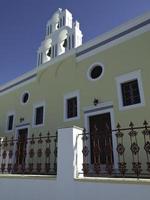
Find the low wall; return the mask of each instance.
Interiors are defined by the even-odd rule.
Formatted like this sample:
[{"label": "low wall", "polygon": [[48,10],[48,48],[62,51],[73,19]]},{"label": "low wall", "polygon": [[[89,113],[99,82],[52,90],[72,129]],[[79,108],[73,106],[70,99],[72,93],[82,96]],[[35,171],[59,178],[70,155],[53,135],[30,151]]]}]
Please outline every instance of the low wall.
[{"label": "low wall", "polygon": [[133,183],[126,181],[120,181],[120,183],[113,180],[110,183],[110,180],[94,179],[84,179],[82,176],[79,180],[76,176],[78,171],[81,170],[82,165],[82,157],[78,152],[82,147],[82,143],[77,143],[77,139],[78,135],[83,131],[78,128],[67,128],[65,129],[60,129],[58,132],[58,172],[57,177],[25,177],[27,176],[21,177],[22,176],[16,177],[8,176],[4,178],[2,175],[0,178],[0,200],[78,200],[99,200],[97,199],[104,200],[147,200],[150,196],[149,181],[147,181],[147,184],[143,183],[140,181]]}]

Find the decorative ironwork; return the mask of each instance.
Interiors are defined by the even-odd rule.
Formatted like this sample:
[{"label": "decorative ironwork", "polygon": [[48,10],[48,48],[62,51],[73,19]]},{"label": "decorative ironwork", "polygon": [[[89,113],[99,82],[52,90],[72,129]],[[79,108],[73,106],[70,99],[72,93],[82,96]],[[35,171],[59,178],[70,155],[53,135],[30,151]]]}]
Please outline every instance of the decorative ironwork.
[{"label": "decorative ironwork", "polygon": [[140,148],[139,148],[138,144],[134,143],[133,142],[130,148],[133,154],[135,155],[139,152]]},{"label": "decorative ironwork", "polygon": [[147,141],[144,146],[144,148],[146,152],[146,153],[150,154],[150,142],[148,141]]},{"label": "decorative ironwork", "polygon": [[48,131],[47,136],[46,143],[51,143],[50,134]]},{"label": "decorative ironwork", "polygon": [[5,170],[5,168],[6,164],[4,163],[1,164],[1,168],[2,174]]},{"label": "decorative ironwork", "polygon": [[45,151],[45,156],[48,157],[49,157],[51,153],[50,148],[47,147]]},{"label": "decorative ironwork", "polygon": [[118,164],[118,168],[122,176],[123,175],[124,176],[127,170],[126,167],[126,163],[124,162],[119,162]]},{"label": "decorative ironwork", "polygon": [[10,146],[14,146],[14,137],[13,136],[11,137]]},{"label": "decorative ironwork", "polygon": [[18,170],[18,166],[16,162],[13,167],[13,173],[17,172]]},{"label": "decorative ironwork", "polygon": [[120,138],[123,137],[123,133],[121,132],[117,132],[116,135],[116,137]]},{"label": "decorative ironwork", "polygon": [[147,171],[150,172],[150,162],[147,162]]},{"label": "decorative ironwork", "polygon": [[13,156],[13,151],[11,149],[9,152],[9,158],[11,159]]},{"label": "decorative ironwork", "polygon": [[135,175],[136,173],[138,178],[141,172],[142,172],[141,163],[139,162],[133,162],[132,164],[133,168],[132,169],[135,173]]},{"label": "decorative ironwork", "polygon": [[50,163],[45,163],[45,171],[48,173],[50,170]]},{"label": "decorative ironwork", "polygon": [[136,136],[138,134],[137,131],[134,130],[134,125],[131,121],[129,125],[129,126],[131,130],[129,133],[129,136],[132,137]]},{"label": "decorative ironwork", "polygon": [[8,146],[8,141],[6,136],[4,139],[4,140],[3,144],[5,148],[6,147]]},{"label": "decorative ironwork", "polygon": [[10,139],[6,137],[1,139],[0,154],[0,172],[2,173],[25,174],[29,173],[30,174],[56,174],[57,170],[57,134],[53,136],[51,136],[49,132],[44,136],[40,133],[39,136],[32,134],[31,137],[24,139],[24,140],[20,137],[16,138],[12,137]]},{"label": "decorative ironwork", "polygon": [[123,134],[120,130],[121,127],[119,123],[118,123],[116,127],[117,127],[116,137],[118,138],[122,138],[123,136]]},{"label": "decorative ironwork", "polygon": [[31,174],[33,170],[33,165],[34,167],[33,163],[29,163],[28,165],[29,171]]},{"label": "decorative ironwork", "polygon": [[6,159],[7,155],[7,152],[5,150],[2,155],[3,159]]},{"label": "decorative ironwork", "polygon": [[100,164],[101,163],[94,163],[94,169],[96,174],[100,174],[101,169]]},{"label": "decorative ironwork", "polygon": [[41,172],[42,168],[42,164],[41,163],[37,163],[37,172]]},{"label": "decorative ironwork", "polygon": [[150,136],[150,129],[148,129],[148,122],[146,120],[143,122],[144,128],[145,128],[142,132],[144,136]]},{"label": "decorative ironwork", "polygon": [[89,152],[88,147],[86,146],[84,146],[82,152],[84,157],[88,156]]},{"label": "decorative ironwork", "polygon": [[37,155],[40,159],[42,156],[42,149],[38,149],[37,154]]},{"label": "decorative ironwork", "polygon": [[146,136],[150,136],[150,130],[148,129],[146,129],[142,131],[143,135]]},{"label": "decorative ironwork", "polygon": [[[84,176],[102,176],[119,177],[123,177],[150,178],[150,127],[145,120],[142,127],[136,127],[131,121],[128,127],[122,128],[118,122],[117,129],[108,132],[107,127],[103,134],[98,132],[98,128],[94,134],[88,133],[84,130],[81,138],[83,142],[83,147],[82,151],[83,157],[83,170]],[[104,145],[100,145],[102,140]],[[116,159],[113,160],[113,154]],[[110,141],[113,140],[113,142]]]},{"label": "decorative ironwork", "polygon": [[116,149],[119,154],[122,155],[123,155],[124,151],[125,153],[125,149],[123,145],[124,144],[118,144]]},{"label": "decorative ironwork", "polygon": [[7,169],[9,173],[12,171],[12,164],[10,163],[8,163],[8,165]]},{"label": "decorative ironwork", "polygon": [[39,135],[38,143],[41,144],[43,143],[42,136],[41,132]]},{"label": "decorative ironwork", "polygon": [[30,143],[31,145],[35,144],[34,134],[32,134],[32,137]]},{"label": "decorative ironwork", "polygon": [[30,148],[29,154],[30,158],[33,158],[35,154],[33,147],[31,150]]},{"label": "decorative ironwork", "polygon": [[57,148],[58,136],[58,132],[56,132],[56,137],[54,139],[54,144],[55,142],[54,149],[54,159],[55,157],[54,162],[54,164],[53,167],[54,165],[53,170],[56,171],[57,171]]},{"label": "decorative ironwork", "polygon": [[87,163],[83,163],[83,171],[85,176],[87,176],[89,172],[89,164]]},{"label": "decorative ironwork", "polygon": [[113,171],[113,163],[111,161],[110,163],[106,163],[106,172],[110,175],[112,175]]}]

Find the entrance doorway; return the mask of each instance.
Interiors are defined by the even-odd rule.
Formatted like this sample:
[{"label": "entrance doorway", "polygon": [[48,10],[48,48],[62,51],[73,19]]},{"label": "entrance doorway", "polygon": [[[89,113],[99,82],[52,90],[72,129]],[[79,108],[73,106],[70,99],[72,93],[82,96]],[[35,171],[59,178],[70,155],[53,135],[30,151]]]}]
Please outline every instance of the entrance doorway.
[{"label": "entrance doorway", "polygon": [[112,131],[111,121],[111,117],[109,112],[107,113],[98,114],[90,116],[89,117],[89,127],[90,135],[91,141],[90,139],[91,153],[91,164],[93,164],[108,165],[113,164],[114,161],[113,156],[113,149],[112,138],[112,134],[111,129]]},{"label": "entrance doorway", "polygon": [[28,128],[22,128],[24,129],[19,129],[18,132],[18,139],[16,149],[17,147],[16,152],[16,165],[19,166],[23,166],[25,165],[26,151],[27,146],[27,142]]}]

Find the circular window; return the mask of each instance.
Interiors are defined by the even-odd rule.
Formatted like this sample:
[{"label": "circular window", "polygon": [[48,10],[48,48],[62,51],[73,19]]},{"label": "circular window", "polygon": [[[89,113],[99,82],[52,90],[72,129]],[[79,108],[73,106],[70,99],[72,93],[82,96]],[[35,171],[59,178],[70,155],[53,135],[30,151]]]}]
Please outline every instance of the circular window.
[{"label": "circular window", "polygon": [[22,95],[22,103],[24,104],[28,102],[29,98],[29,94],[30,93],[26,92]]},{"label": "circular window", "polygon": [[103,71],[103,66],[98,64],[94,64],[96,65],[92,65],[89,69],[88,72],[88,76],[91,80],[95,80],[99,79],[102,75]]}]

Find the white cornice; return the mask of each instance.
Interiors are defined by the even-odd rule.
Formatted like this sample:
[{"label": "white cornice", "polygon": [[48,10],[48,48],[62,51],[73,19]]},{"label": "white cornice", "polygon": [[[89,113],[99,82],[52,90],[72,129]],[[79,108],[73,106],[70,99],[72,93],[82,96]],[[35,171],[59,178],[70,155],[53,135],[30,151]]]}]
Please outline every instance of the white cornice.
[{"label": "white cornice", "polygon": [[0,86],[0,97],[3,94],[7,93],[19,87],[32,81],[35,80],[37,72],[37,69],[33,69],[33,70],[26,73],[20,76],[15,79],[10,81],[5,84]]},{"label": "white cornice", "polygon": [[[111,38],[115,37],[115,36],[135,27],[149,19],[150,19],[150,12],[149,12],[145,14],[129,21],[117,27],[112,30],[101,35],[95,38],[84,44],[76,49],[77,61],[80,61],[98,52],[102,51],[106,49],[106,47],[110,47],[116,44],[118,44],[118,40],[120,40],[119,43],[136,36],[143,33],[143,32],[150,31],[150,24],[144,26],[138,29],[134,30],[129,33],[125,33],[124,35],[119,38],[113,40],[104,45],[100,45],[99,47],[93,48],[92,47],[105,41],[110,39]],[[89,52],[88,50],[89,48]]]},{"label": "white cornice", "polygon": [[61,55],[37,67],[31,71],[28,72],[20,76],[13,80],[12,80],[5,84],[0,86],[0,96],[18,88],[35,80],[36,80],[36,77],[39,71],[43,70],[48,67],[52,65],[62,61],[69,57],[69,56],[74,55],[75,55],[75,49],[70,50],[68,53],[66,53]]}]

